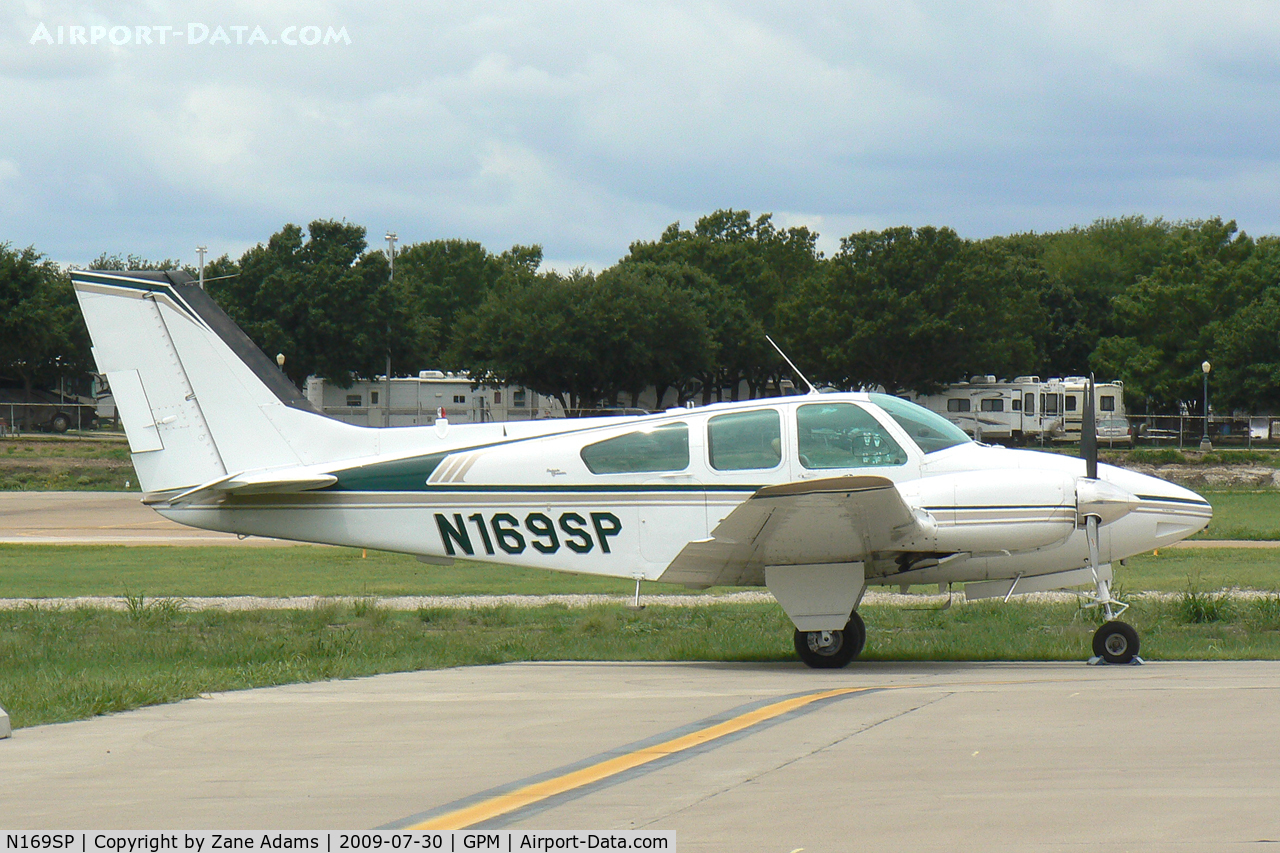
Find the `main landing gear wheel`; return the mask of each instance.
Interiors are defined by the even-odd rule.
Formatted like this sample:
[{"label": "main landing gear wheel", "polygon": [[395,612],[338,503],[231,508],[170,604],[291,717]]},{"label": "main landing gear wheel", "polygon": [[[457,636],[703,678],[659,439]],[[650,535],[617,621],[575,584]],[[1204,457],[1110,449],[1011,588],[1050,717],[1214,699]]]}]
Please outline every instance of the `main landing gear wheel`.
[{"label": "main landing gear wheel", "polygon": [[1140,641],[1136,630],[1128,624],[1120,621],[1111,621],[1102,625],[1094,635],[1092,646],[1094,654],[1111,664],[1127,664],[1132,662],[1139,652]]},{"label": "main landing gear wheel", "polygon": [[855,610],[843,630],[831,631],[801,631],[797,629],[794,633],[794,645],[798,655],[805,664],[812,668],[842,668],[859,655],[865,646],[866,636],[865,623]]}]

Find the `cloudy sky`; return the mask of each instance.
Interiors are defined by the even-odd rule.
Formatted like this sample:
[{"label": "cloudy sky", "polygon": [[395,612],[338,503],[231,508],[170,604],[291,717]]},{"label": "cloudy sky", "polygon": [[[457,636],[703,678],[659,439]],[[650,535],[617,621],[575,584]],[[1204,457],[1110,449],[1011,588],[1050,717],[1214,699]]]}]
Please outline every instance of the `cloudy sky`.
[{"label": "cloudy sky", "polygon": [[773,213],[780,224],[807,224],[829,253],[851,231],[900,225],[949,225],[965,236],[1053,230],[1132,212],[1176,220],[1221,215],[1253,234],[1280,234],[1280,4],[1179,3],[568,2],[68,2],[5,0],[0,18],[0,243],[34,247],[62,263],[84,263],[104,251],[193,260],[197,242],[234,257],[288,223],[335,217],[366,226],[375,246],[389,228],[405,243],[455,237],[479,240],[495,252],[517,243],[540,243],[551,267],[608,266],[625,253],[629,243],[724,206]]}]

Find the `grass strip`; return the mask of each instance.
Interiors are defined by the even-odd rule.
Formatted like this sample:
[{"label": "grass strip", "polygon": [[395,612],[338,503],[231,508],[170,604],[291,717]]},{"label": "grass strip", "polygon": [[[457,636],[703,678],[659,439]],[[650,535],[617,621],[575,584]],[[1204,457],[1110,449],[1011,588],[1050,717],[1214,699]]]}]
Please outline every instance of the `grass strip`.
[{"label": "grass strip", "polygon": [[[0,700],[15,727],[79,719],[221,691],[394,672],[520,661],[794,661],[790,622],[774,605],[716,605],[700,608],[651,607],[638,613],[614,605],[572,610],[560,607],[391,612],[370,601],[322,605],[308,611],[183,611],[174,601],[134,598],[130,610],[32,608],[0,612]],[[1096,613],[1065,604],[983,602],[942,611],[869,606],[860,610],[869,627],[865,661],[1021,661],[1084,660],[1096,623]],[[1174,602],[1137,602],[1125,616],[1142,633],[1143,655],[1152,660],[1280,659],[1280,596],[1210,607],[1188,607],[1184,595]]]},{"label": "grass strip", "polygon": [[[198,597],[243,595],[280,596],[525,595],[598,593],[620,595],[633,593],[634,583],[630,580],[461,561],[448,568],[424,564],[408,556],[370,551],[365,558],[358,549],[306,546],[267,548],[240,546],[102,546],[0,545],[0,598],[56,598],[86,596]],[[1126,566],[1116,568],[1116,579],[1126,589],[1180,592],[1194,575],[1207,588],[1230,587],[1264,590],[1280,590],[1280,547],[1273,549],[1165,549],[1128,560]],[[692,594],[680,585],[645,583],[644,594]]]},{"label": "grass strip", "polygon": [[[414,595],[567,594],[585,593],[630,594],[635,590],[633,580],[461,561],[447,567],[425,564],[407,555],[347,548],[319,546],[265,547],[241,546],[79,546],[0,544],[0,598],[49,598],[94,595],[117,596],[127,593],[156,597],[194,597],[239,595],[282,596],[384,596]],[[644,589],[652,594],[690,592],[680,585],[646,583]]]}]

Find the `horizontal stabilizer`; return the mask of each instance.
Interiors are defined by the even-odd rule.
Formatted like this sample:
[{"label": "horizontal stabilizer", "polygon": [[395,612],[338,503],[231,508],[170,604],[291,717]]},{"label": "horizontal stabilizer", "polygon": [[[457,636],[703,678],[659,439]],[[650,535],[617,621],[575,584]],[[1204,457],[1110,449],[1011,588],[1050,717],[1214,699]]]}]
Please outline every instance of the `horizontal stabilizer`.
[{"label": "horizontal stabilizer", "polygon": [[144,497],[143,503],[147,505],[166,505],[171,506],[194,503],[225,495],[292,494],[326,487],[337,482],[337,478],[330,474],[320,474],[305,471],[277,471],[246,473],[224,477],[176,494],[162,493],[151,493]]}]

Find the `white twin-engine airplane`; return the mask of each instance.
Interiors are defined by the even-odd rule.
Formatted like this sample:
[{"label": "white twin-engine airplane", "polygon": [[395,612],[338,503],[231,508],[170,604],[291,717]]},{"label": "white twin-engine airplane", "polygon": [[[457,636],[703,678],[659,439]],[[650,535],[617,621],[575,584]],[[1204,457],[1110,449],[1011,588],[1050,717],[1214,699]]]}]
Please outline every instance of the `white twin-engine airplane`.
[{"label": "white twin-engine airplane", "polygon": [[1131,662],[1140,648],[1136,631],[1114,618],[1125,608],[1110,592],[1112,562],[1176,542],[1206,527],[1212,513],[1207,502],[1191,491],[1150,476],[1075,458],[979,445],[942,417],[894,396],[839,393],[729,403],[634,417],[387,428],[358,428],[320,415],[218,306],[183,273],[74,271],[71,277],[92,338],[96,366],[109,378],[147,504],[167,518],[203,529],[407,553],[433,564],[460,558],[573,572],[706,586],[765,584],[794,623],[796,652],[809,667],[842,667],[862,651],[866,630],[857,610],[868,585],[962,584],[969,600],[1088,585],[1090,605],[1102,607],[1108,619],[1094,637],[1093,652],[1109,662]]}]

